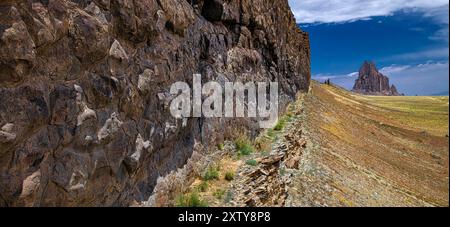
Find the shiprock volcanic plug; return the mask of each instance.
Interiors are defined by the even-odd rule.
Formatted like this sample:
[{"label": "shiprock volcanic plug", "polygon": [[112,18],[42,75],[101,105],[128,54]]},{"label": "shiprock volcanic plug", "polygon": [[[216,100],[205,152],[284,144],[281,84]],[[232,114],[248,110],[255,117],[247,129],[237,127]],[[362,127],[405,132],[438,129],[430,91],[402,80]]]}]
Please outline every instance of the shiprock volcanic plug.
[{"label": "shiprock volcanic plug", "polygon": [[401,95],[397,90],[396,85],[390,85],[388,77],[379,72],[376,66],[373,62],[365,61],[361,67],[359,71],[358,79],[355,82],[353,89],[353,91],[359,93],[368,95],[397,96]]}]

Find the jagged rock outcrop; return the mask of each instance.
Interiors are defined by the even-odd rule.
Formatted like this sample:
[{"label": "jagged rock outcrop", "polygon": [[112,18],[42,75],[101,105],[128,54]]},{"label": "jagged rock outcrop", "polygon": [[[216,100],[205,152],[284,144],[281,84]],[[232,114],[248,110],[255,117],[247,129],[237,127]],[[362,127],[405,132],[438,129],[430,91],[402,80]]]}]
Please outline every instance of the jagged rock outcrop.
[{"label": "jagged rock outcrop", "polygon": [[281,107],[300,91],[307,91],[310,82],[309,43],[307,34],[299,30],[286,0],[139,0],[7,0],[0,3],[0,206],[125,206],[148,199],[160,178],[185,165],[198,144],[207,147],[224,139],[231,129],[244,128],[255,130],[257,123],[249,119],[200,119],[176,120],[170,114],[168,106],[172,97],[169,92],[170,85],[177,81],[191,82],[193,73],[202,73],[202,81],[279,81]]},{"label": "jagged rock outcrop", "polygon": [[390,86],[389,79],[388,77],[379,72],[374,63],[372,62],[365,61],[361,67],[359,71],[359,76],[355,83],[353,90],[355,92],[368,95],[377,95],[394,96],[398,96],[400,95],[394,85]]}]

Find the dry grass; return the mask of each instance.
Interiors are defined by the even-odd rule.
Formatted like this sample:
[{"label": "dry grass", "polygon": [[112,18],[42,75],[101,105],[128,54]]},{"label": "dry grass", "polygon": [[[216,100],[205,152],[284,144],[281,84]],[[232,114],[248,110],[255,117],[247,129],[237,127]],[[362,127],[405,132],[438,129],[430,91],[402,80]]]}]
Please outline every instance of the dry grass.
[{"label": "dry grass", "polygon": [[425,131],[438,136],[443,136],[448,135],[449,97],[427,97],[423,96],[411,97],[384,97],[370,96],[366,97],[360,96],[353,96],[367,105],[373,105],[381,108],[383,111],[388,113],[390,119],[399,125],[409,127],[413,129]]},{"label": "dry grass", "polygon": [[237,153],[238,151],[238,156],[246,156],[251,154],[255,149],[254,150],[254,145],[251,139],[245,134],[238,134],[234,142]]},{"label": "dry grass", "polygon": [[[217,177],[205,181],[205,177],[196,179],[190,187],[191,193],[196,192],[199,198],[204,204],[208,204],[210,206],[226,206],[227,202],[228,186],[238,170],[239,166],[244,164],[242,160],[227,156],[218,162],[213,169],[215,173],[213,175],[217,173]],[[207,187],[204,187],[205,183],[207,183]],[[218,165],[221,168],[217,168]]]}]

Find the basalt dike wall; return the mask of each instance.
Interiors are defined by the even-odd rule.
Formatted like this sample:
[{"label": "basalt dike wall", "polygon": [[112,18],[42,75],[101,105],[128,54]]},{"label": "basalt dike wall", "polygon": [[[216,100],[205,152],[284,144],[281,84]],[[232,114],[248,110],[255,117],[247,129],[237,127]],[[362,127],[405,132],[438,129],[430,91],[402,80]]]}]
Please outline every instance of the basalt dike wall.
[{"label": "basalt dike wall", "polygon": [[[260,129],[254,119],[198,118],[175,120],[169,112],[170,101],[174,98],[169,91],[173,82],[182,81],[191,84],[194,72],[202,75],[202,81],[279,82],[280,110],[299,92],[307,92],[310,80],[310,55],[308,35],[297,27],[287,0],[0,0],[0,206],[131,206],[150,200],[158,184],[168,175],[184,167],[194,155],[203,153],[240,129],[253,135]],[[159,196],[149,205],[164,206],[170,196]],[[178,190],[175,181],[171,190]]]}]

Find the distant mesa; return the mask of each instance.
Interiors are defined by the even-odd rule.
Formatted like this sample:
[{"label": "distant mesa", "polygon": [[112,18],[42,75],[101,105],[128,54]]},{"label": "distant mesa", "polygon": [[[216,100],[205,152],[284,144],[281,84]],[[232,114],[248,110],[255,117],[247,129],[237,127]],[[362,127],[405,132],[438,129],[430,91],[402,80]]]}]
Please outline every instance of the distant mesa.
[{"label": "distant mesa", "polygon": [[399,93],[395,85],[390,85],[388,77],[380,73],[373,62],[365,61],[361,67],[359,71],[359,76],[355,83],[352,91],[358,93],[367,95],[390,96],[399,96],[404,95]]}]

